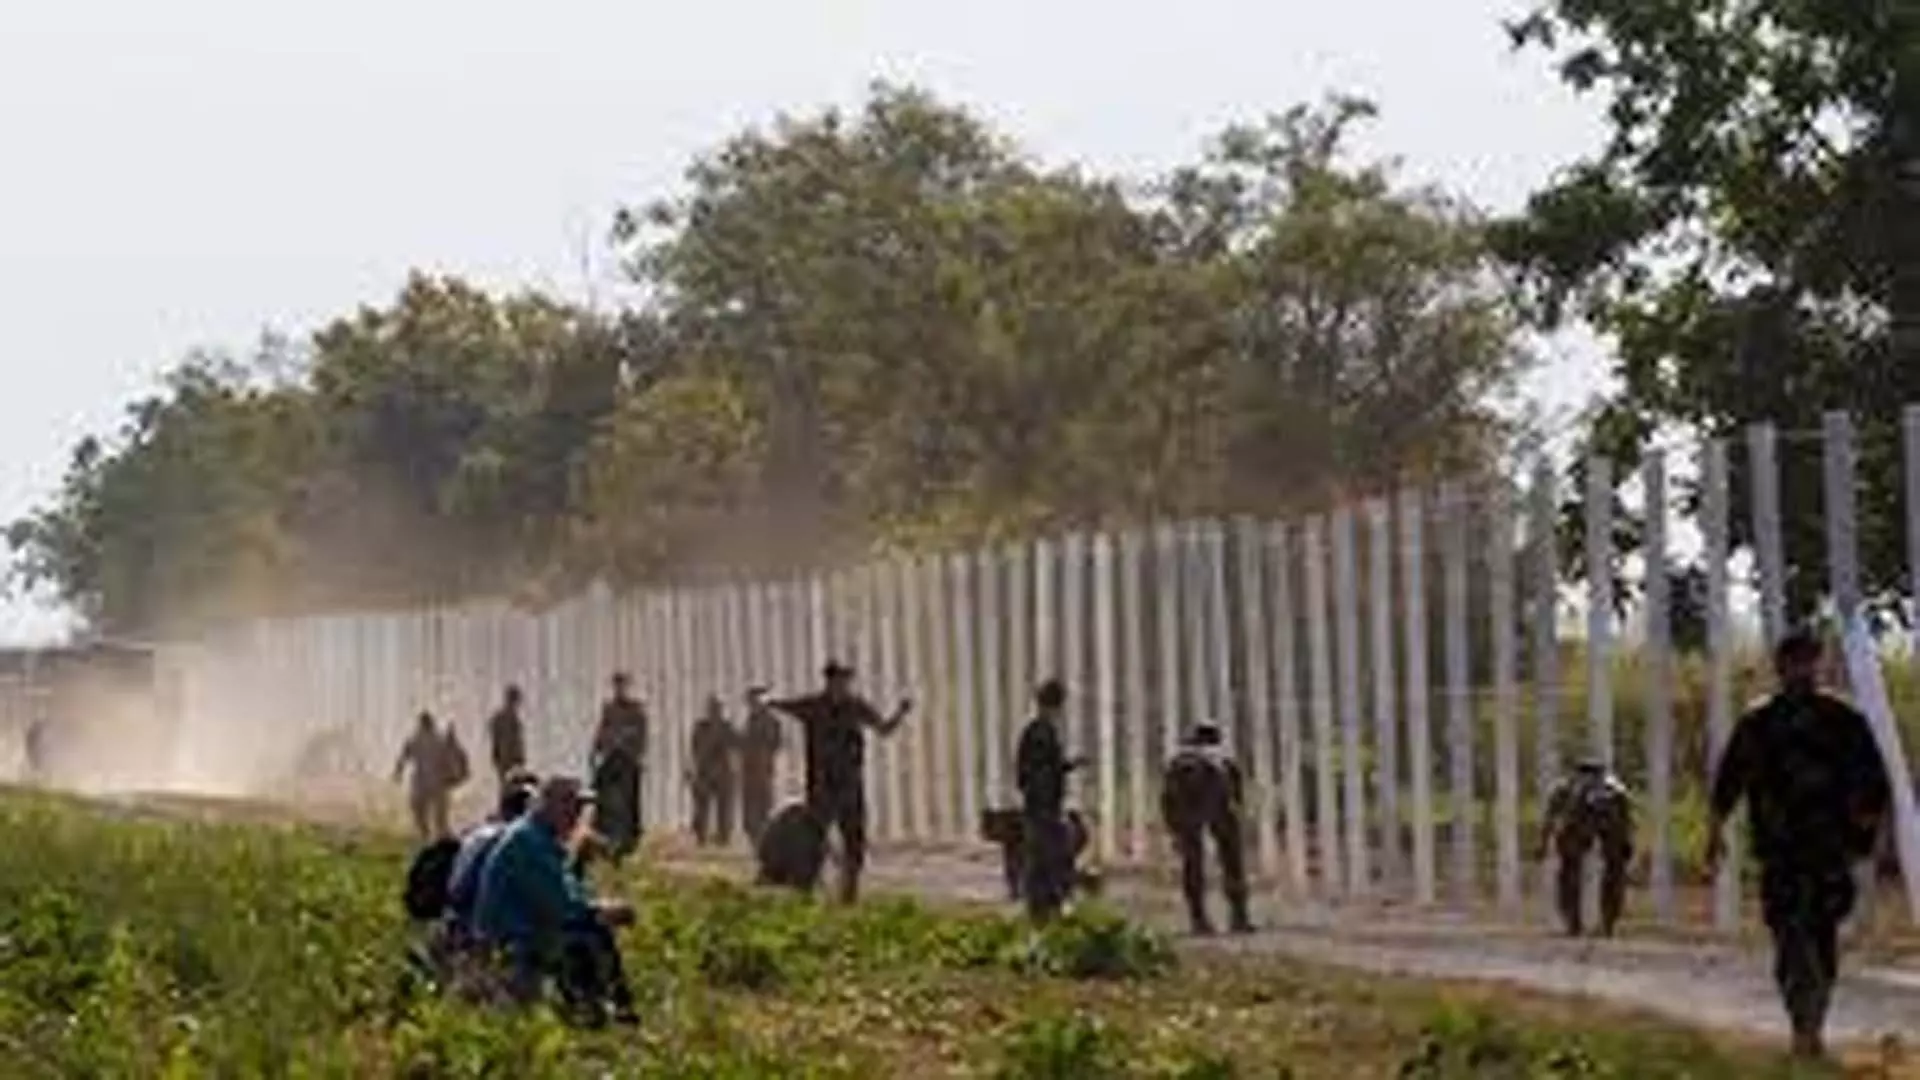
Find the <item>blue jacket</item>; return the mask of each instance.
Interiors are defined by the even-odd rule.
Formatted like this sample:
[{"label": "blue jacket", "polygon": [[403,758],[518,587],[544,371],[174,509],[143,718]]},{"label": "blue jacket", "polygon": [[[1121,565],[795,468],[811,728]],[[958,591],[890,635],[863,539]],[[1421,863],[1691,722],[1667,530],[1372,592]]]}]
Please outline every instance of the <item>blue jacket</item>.
[{"label": "blue jacket", "polygon": [[489,821],[476,827],[463,837],[449,873],[447,896],[448,912],[458,922],[467,927],[472,926],[478,901],[482,874],[487,858],[510,826],[510,822]]},{"label": "blue jacket", "polygon": [[503,945],[544,949],[553,946],[566,925],[595,917],[593,906],[578,878],[568,871],[566,850],[555,832],[531,814],[507,827],[484,859],[474,913],[474,929],[485,940]]}]

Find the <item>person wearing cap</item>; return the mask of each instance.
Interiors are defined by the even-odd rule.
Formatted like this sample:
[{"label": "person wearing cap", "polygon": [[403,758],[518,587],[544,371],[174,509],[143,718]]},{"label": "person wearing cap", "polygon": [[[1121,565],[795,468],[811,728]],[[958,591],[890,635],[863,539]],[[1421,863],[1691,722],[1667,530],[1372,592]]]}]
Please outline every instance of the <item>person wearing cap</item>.
[{"label": "person wearing cap", "polygon": [[1705,861],[1711,870],[1724,858],[1724,828],[1736,805],[1745,800],[1753,853],[1760,866],[1761,909],[1775,948],[1774,977],[1791,1023],[1795,1055],[1818,1058],[1824,1054],[1824,1027],[1838,968],[1838,930],[1858,898],[1851,863],[1870,854],[1887,819],[1891,796],[1890,778],[1867,718],[1849,704],[1818,688],[1822,649],[1817,635],[1797,630],[1781,639],[1773,655],[1780,688],[1740,718],[1716,764],[1711,788]]},{"label": "person wearing cap", "polygon": [[1015,773],[1022,800],[1019,842],[1022,862],[1021,894],[1031,918],[1042,923],[1056,916],[1064,905],[1073,880],[1073,853],[1065,813],[1065,795],[1068,776],[1085,763],[1066,754],[1059,723],[1067,698],[1065,687],[1058,679],[1048,679],[1034,691],[1035,715],[1024,727],[1016,747]]},{"label": "person wearing cap", "polygon": [[767,688],[755,686],[749,689],[745,697],[746,712],[739,744],[739,774],[743,830],[750,843],[757,843],[773,811],[776,763],[784,741],[777,714],[766,703]]},{"label": "person wearing cap", "polygon": [[771,707],[790,716],[803,726],[806,782],[806,806],[823,827],[838,829],[842,846],[840,899],[851,904],[857,897],[859,880],[865,861],[867,841],[867,816],[864,788],[865,733],[870,729],[884,737],[896,730],[911,710],[911,701],[902,699],[893,715],[884,717],[853,689],[854,671],[838,661],[830,661],[823,670],[825,689],[813,694],[769,702]]},{"label": "person wearing cap", "polygon": [[642,830],[640,788],[648,745],[649,719],[642,705],[630,694],[631,680],[626,673],[616,673],[612,680],[612,696],[602,707],[592,746],[591,771],[596,799],[593,824],[595,833],[605,840],[608,853],[616,864],[637,849]]},{"label": "person wearing cap", "polygon": [[1580,760],[1571,775],[1561,778],[1548,793],[1537,854],[1541,860],[1557,852],[1556,903],[1567,935],[1578,938],[1584,931],[1583,894],[1584,872],[1590,854],[1597,852],[1601,861],[1600,908],[1600,934],[1611,938],[1623,909],[1634,844],[1633,803],[1627,786],[1597,757]]},{"label": "person wearing cap", "polygon": [[721,699],[715,696],[708,699],[704,713],[693,725],[690,735],[691,774],[688,778],[693,801],[693,828],[697,843],[704,847],[714,842],[723,847],[730,843],[735,805],[734,759],[738,746],[738,734],[726,716]]},{"label": "person wearing cap", "polygon": [[1253,929],[1249,916],[1242,819],[1244,792],[1241,770],[1223,748],[1220,729],[1210,722],[1196,725],[1164,768],[1161,798],[1162,817],[1182,863],[1182,887],[1193,933],[1204,936],[1214,933],[1205,898],[1205,842],[1211,835],[1218,859],[1233,932],[1248,933]]},{"label": "person wearing cap", "polygon": [[632,909],[624,904],[594,901],[581,878],[570,870],[568,847],[594,797],[573,777],[555,776],[542,782],[528,812],[506,828],[482,865],[472,924],[481,942],[504,951],[511,965],[511,989],[518,1000],[532,1001],[546,977],[553,977],[568,1005],[597,1017],[608,1001],[614,1006],[616,1020],[633,1022],[633,1003],[611,930],[632,921]]}]

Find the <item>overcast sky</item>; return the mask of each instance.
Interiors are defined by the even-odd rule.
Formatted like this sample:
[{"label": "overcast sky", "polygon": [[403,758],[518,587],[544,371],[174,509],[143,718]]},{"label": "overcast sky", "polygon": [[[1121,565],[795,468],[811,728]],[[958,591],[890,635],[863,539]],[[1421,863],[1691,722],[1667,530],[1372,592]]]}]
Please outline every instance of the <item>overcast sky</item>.
[{"label": "overcast sky", "polygon": [[[530,284],[579,294],[584,250],[607,272],[600,242],[614,207],[671,191],[693,154],[779,111],[855,102],[874,77],[917,83],[987,113],[1038,156],[1143,174],[1187,158],[1218,127],[1340,90],[1369,94],[1385,109],[1363,148],[1402,157],[1411,178],[1439,181],[1489,206],[1510,207],[1556,168],[1597,144],[1597,110],[1562,91],[1537,56],[1509,56],[1499,24],[1522,0],[1181,1],[704,0],[677,4],[614,0],[403,0],[270,4],[252,0],[21,0],[0,12],[0,344],[8,379],[0,404],[0,518],[15,518],[54,488],[75,439],[109,427],[162,368],[195,346],[247,346],[266,325],[295,332],[359,303],[387,301],[412,267],[459,273],[494,286]],[[1535,386],[1554,405],[1577,404],[1597,385],[1591,353],[1562,351]],[[39,637],[60,624],[45,606],[17,602],[0,609],[0,638]]]}]

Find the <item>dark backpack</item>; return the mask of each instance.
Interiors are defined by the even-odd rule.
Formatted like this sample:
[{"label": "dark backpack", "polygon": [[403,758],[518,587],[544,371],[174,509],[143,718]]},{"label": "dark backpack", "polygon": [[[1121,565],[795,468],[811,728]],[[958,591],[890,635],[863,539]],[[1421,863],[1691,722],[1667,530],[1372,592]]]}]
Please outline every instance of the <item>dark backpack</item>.
[{"label": "dark backpack", "polygon": [[457,839],[443,838],[428,845],[417,852],[409,866],[403,900],[408,915],[415,920],[426,921],[440,917],[447,908],[452,869],[461,845]]}]

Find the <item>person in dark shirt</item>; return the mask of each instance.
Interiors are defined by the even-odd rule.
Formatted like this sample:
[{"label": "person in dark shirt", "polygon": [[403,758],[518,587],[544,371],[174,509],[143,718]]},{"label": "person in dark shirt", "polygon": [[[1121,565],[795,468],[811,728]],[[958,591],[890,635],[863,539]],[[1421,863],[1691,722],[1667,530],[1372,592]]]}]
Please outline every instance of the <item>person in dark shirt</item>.
[{"label": "person in dark shirt", "polygon": [[1720,758],[1711,787],[1706,863],[1714,868],[1724,855],[1724,825],[1737,804],[1745,799],[1753,852],[1760,865],[1763,914],[1775,946],[1774,976],[1792,1025],[1795,1054],[1814,1058],[1824,1054],[1823,1031],[1838,968],[1838,930],[1857,898],[1851,863],[1869,854],[1887,813],[1891,792],[1886,769],[1866,717],[1816,686],[1822,651],[1818,637],[1797,631],[1781,641],[1774,652],[1780,691],[1740,718]]},{"label": "person in dark shirt", "polygon": [[773,810],[775,766],[784,742],[777,714],[766,704],[766,689],[759,687],[748,689],[746,696],[747,713],[739,746],[739,763],[743,829],[750,841],[757,841],[765,828]]},{"label": "person in dark shirt", "polygon": [[523,696],[521,689],[514,684],[505,688],[502,704],[489,720],[488,727],[492,762],[500,788],[503,793],[508,789],[510,777],[526,765],[526,753],[524,724],[522,716]]},{"label": "person in dark shirt", "polygon": [[593,829],[605,842],[607,854],[616,865],[637,848],[642,832],[640,789],[648,743],[649,720],[643,706],[630,694],[631,680],[625,673],[616,673],[612,681],[612,697],[603,706],[593,740],[591,770],[595,798]]},{"label": "person in dark shirt", "polygon": [[693,725],[690,738],[693,768],[689,777],[693,804],[693,828],[698,845],[707,846],[712,841],[723,847],[731,840],[735,794],[734,781],[734,759],[738,742],[737,732],[725,716],[723,704],[718,697],[709,697],[704,715]]},{"label": "person in dark shirt", "polygon": [[849,904],[857,898],[859,878],[865,862],[867,817],[864,788],[865,732],[870,729],[884,737],[896,730],[911,710],[911,702],[903,699],[892,716],[883,718],[873,706],[853,691],[854,670],[834,660],[824,667],[825,689],[819,693],[771,702],[770,706],[802,723],[805,733],[806,805],[824,827],[838,829],[842,846],[840,898]]},{"label": "person in dark shirt", "polygon": [[1223,889],[1229,904],[1232,931],[1245,934],[1253,930],[1249,916],[1242,819],[1244,792],[1240,768],[1221,746],[1221,730],[1212,724],[1197,725],[1164,769],[1161,799],[1162,815],[1181,860],[1183,891],[1189,912],[1191,929],[1199,936],[1214,933],[1205,902],[1205,840],[1211,835],[1221,866]]},{"label": "person in dark shirt", "polygon": [[1035,690],[1036,715],[1024,726],[1016,751],[1015,774],[1022,797],[1021,846],[1023,857],[1023,879],[1021,893],[1031,918],[1043,922],[1055,917],[1063,907],[1073,879],[1072,850],[1065,817],[1066,779],[1082,763],[1067,756],[1058,725],[1066,704],[1066,689],[1060,681],[1049,679]]},{"label": "person in dark shirt", "polygon": [[1552,850],[1558,853],[1556,900],[1567,934],[1577,938],[1583,933],[1583,875],[1589,853],[1597,850],[1601,861],[1601,935],[1611,938],[1623,909],[1630,861],[1633,853],[1633,805],[1628,789],[1598,758],[1579,762],[1573,774],[1557,783],[1549,795],[1537,855],[1544,860]]}]

